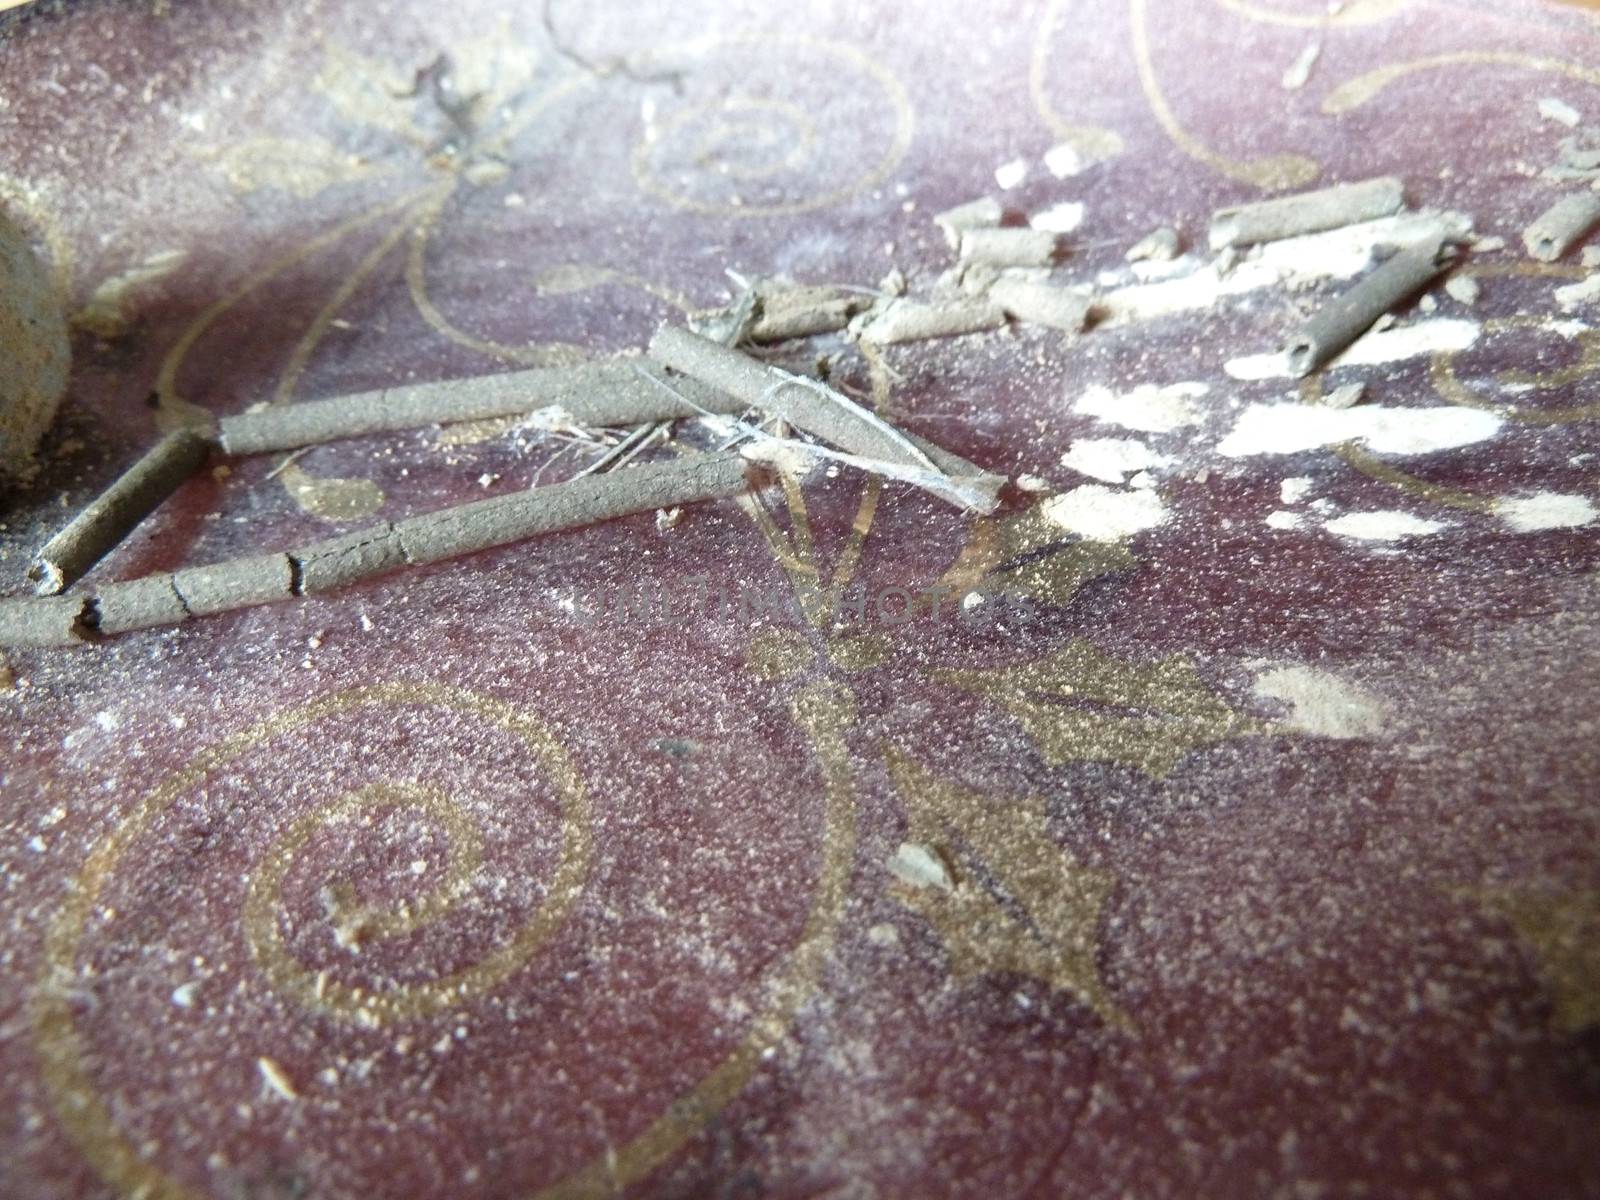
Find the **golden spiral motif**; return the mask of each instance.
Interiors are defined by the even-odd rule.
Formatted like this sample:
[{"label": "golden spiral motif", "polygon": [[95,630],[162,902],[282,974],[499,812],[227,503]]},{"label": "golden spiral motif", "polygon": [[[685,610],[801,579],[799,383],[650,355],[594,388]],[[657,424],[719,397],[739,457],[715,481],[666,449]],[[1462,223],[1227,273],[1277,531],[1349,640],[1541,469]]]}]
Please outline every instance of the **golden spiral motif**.
[{"label": "golden spiral motif", "polygon": [[370,992],[318,979],[287,956],[277,932],[279,888],[294,857],[319,827],[371,807],[411,806],[440,823],[452,838],[445,884],[418,902],[411,912],[355,912],[348,896],[342,898],[344,914],[364,920],[373,935],[396,936],[443,914],[464,895],[481,852],[481,838],[464,812],[438,789],[409,781],[375,784],[340,797],[328,810],[301,817],[277,843],[248,884],[243,918],[248,941],[268,980],[311,1009],[373,1023],[422,1016],[454,1007],[496,985],[525,964],[564,917],[582,889],[591,854],[588,798],[564,751],[536,717],[504,701],[433,684],[389,683],[350,689],[283,712],[198,754],[189,764],[157,783],[126,819],[93,849],[46,933],[43,969],[30,1005],[42,1077],[62,1125],[102,1177],[122,1192],[157,1197],[186,1197],[190,1191],[160,1171],[121,1131],[88,1066],[65,981],[77,977],[83,936],[106,887],[125,856],[181,800],[240,757],[330,716],[361,709],[411,705],[433,706],[482,719],[518,739],[548,776],[561,804],[561,849],[545,901],[506,943],[472,966],[439,979]]},{"label": "golden spiral motif", "polygon": [[[834,205],[881,183],[904,157],[912,137],[913,115],[906,89],[891,72],[852,45],[784,35],[740,35],[705,39],[652,53],[646,60],[652,71],[693,64],[698,72],[711,59],[743,55],[749,60],[707,75],[750,80],[747,91],[670,108],[647,129],[631,155],[634,177],[645,192],[676,208],[690,212],[745,217],[787,216]],[[840,133],[819,130],[813,115],[840,94],[868,96],[869,111],[840,125],[846,136],[887,141],[877,158],[861,166],[839,141]],[[774,70],[762,60],[780,52],[786,56],[784,71]],[[790,91],[786,96],[768,94],[779,85]],[[869,87],[851,86],[851,81],[864,79]]]}]

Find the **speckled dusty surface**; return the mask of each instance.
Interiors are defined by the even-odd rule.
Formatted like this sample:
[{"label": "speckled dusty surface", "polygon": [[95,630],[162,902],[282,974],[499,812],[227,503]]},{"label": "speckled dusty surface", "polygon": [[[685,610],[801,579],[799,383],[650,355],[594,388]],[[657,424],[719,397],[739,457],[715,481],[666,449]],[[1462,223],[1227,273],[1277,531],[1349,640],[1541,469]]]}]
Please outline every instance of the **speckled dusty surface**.
[{"label": "speckled dusty surface", "polygon": [[[983,194],[1068,233],[1059,279],[1095,289],[1102,320],[1078,339],[1028,327],[886,349],[876,364],[833,336],[784,348],[913,431],[1027,483],[989,520],[844,469],[660,521],[648,515],[381,578],[340,592],[61,651],[8,652],[0,794],[0,1194],[7,1196],[1596,1196],[1600,1100],[1600,615],[1592,301],[1577,251],[1552,269],[1524,257],[1519,231],[1576,182],[1542,174],[1600,118],[1600,32],[1586,11],[1524,3],[1350,2],[1329,22],[1311,1],[771,8],[692,4],[643,13],[555,4],[551,31],[523,5],[274,1],[39,5],[6,18],[0,105],[5,206],[50,249],[78,315],[72,390],[33,489],[6,494],[0,569],[19,592],[29,552],[191,404],[214,412],[640,349],[658,323],[729,302],[728,271],[873,288],[894,268],[924,297],[952,258],[932,214]],[[278,546],[571,475],[599,452],[529,428],[424,429],[215,465],[90,575],[92,584]],[[1412,204],[1472,218],[1471,289],[1436,289],[1357,365],[1338,366],[1306,392],[1256,359],[1410,220],[1270,250],[1217,275],[1205,241],[1210,212],[1281,188],[1399,174]],[[640,586],[682,599],[701,585],[764,598],[775,611],[596,620],[580,600]],[[893,621],[905,590],[982,584],[1005,597]],[[1185,258],[1130,268],[1123,251],[1163,224],[1180,231]],[[1354,410],[1302,406],[1355,380],[1367,393]],[[1303,87],[1282,80],[1312,43],[1321,47]]]}]

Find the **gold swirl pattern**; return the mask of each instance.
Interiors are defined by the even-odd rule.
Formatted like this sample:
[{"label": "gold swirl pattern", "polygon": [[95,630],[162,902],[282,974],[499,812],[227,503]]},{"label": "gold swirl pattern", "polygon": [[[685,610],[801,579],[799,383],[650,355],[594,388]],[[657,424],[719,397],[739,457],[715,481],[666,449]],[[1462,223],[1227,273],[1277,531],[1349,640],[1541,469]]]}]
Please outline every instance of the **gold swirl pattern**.
[{"label": "gold swirl pattern", "polygon": [[1323,170],[1317,161],[1300,154],[1288,153],[1241,159],[1222,154],[1206,145],[1182,125],[1165,96],[1153,60],[1149,35],[1149,0],[1128,0],[1136,69],[1148,104],[1157,121],[1168,136],[1184,153],[1227,176],[1266,190],[1279,190],[1310,184]]},{"label": "gold swirl pattern", "polygon": [[1329,115],[1341,115],[1367,104],[1396,82],[1413,74],[1460,66],[1510,66],[1540,72],[1557,74],[1600,87],[1600,70],[1559,59],[1511,51],[1460,51],[1389,64],[1361,74],[1336,87],[1323,98],[1322,111]]},{"label": "gold swirl pattern", "polygon": [[[692,103],[672,109],[646,128],[632,155],[632,169],[640,189],[674,208],[695,213],[742,217],[790,216],[838,204],[883,182],[909,149],[914,126],[913,110],[906,90],[892,72],[851,45],[799,36],[752,34],[708,38],[652,52],[644,58],[651,70],[664,70],[717,55],[785,52],[794,60],[780,73],[757,61],[731,72],[737,77],[757,75],[766,87],[781,79],[802,81],[798,99],[737,93],[715,101]],[[854,170],[834,161],[838,151],[821,138],[811,114],[821,100],[863,90],[846,88],[840,77],[866,78],[875,111],[887,112],[887,146],[873,162]],[[809,57],[823,70],[809,72],[800,67]]]},{"label": "gold swirl pattern", "polygon": [[1029,73],[1029,92],[1033,107],[1060,142],[1073,148],[1085,166],[1120,155],[1125,149],[1124,139],[1113,130],[1069,122],[1056,110],[1048,92],[1046,74],[1050,47],[1058,26],[1066,0],[1052,0],[1045,10],[1030,58]]},{"label": "gold swirl pattern", "polygon": [[89,1070],[64,981],[76,976],[83,936],[107,884],[130,849],[180,800],[242,755],[331,716],[360,709],[410,705],[434,706],[483,719],[520,740],[547,774],[562,804],[561,854],[543,905],[507,944],[470,968],[423,985],[366,993],[324,980],[320,985],[286,958],[276,937],[276,897],[285,869],[317,824],[362,807],[403,801],[435,816],[458,838],[451,853],[452,878],[410,918],[375,913],[379,930],[394,936],[417,920],[443,912],[464,883],[477,844],[463,826],[464,818],[436,793],[409,782],[350,794],[324,813],[301,819],[278,845],[249,887],[244,916],[247,936],[270,982],[307,1006],[339,1017],[365,1013],[368,1023],[433,1014],[451,1008],[504,980],[528,961],[581,893],[591,853],[588,798],[564,751],[535,717],[503,701],[438,685],[391,682],[347,690],[280,713],[198,754],[189,764],[160,781],[91,852],[46,933],[43,969],[31,1002],[32,1026],[43,1078],[61,1124],[102,1177],[123,1193],[165,1198],[189,1197],[190,1191],[164,1173],[122,1135]]}]

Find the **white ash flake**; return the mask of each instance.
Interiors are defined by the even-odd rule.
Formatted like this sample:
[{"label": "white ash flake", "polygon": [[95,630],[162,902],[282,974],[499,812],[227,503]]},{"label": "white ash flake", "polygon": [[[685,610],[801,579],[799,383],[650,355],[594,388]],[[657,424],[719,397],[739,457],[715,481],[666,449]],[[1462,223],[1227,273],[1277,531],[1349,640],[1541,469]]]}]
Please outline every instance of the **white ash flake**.
[{"label": "white ash flake", "polygon": [[1116,541],[1164,524],[1168,519],[1169,513],[1159,495],[1149,490],[1118,490],[1099,485],[1086,485],[1046,500],[1040,508],[1044,516],[1065,530],[1090,540],[1101,541]]},{"label": "white ash flake", "polygon": [[1463,446],[1489,439],[1501,430],[1502,420],[1498,415],[1475,408],[1451,406],[1412,409],[1368,405],[1342,410],[1293,402],[1250,405],[1241,415],[1234,428],[1216,447],[1224,457],[1291,454],[1353,440],[1361,441],[1375,453],[1402,456],[1423,454]]},{"label": "white ash flake", "polygon": [[1293,729],[1317,736],[1340,739],[1371,737],[1381,732],[1387,719],[1386,706],[1368,691],[1325,670],[1301,665],[1290,665],[1265,669],[1255,680],[1254,691],[1258,697],[1283,702],[1291,707],[1283,723]]},{"label": "white ash flake", "polygon": [[1367,512],[1350,513],[1326,522],[1324,529],[1339,536],[1359,541],[1391,542],[1434,534],[1448,527],[1444,523],[1422,518],[1398,510],[1380,510]]},{"label": "white ash flake", "polygon": [[1174,461],[1169,456],[1158,453],[1137,439],[1119,438],[1082,438],[1075,441],[1061,460],[1062,465],[1095,479],[1110,483],[1122,484],[1127,475],[1169,465]]},{"label": "white ash flake", "polygon": [[1540,492],[1534,494],[1501,498],[1494,505],[1494,513],[1514,531],[1522,533],[1555,529],[1580,527],[1593,523],[1600,514],[1593,502],[1585,496],[1550,492]]},{"label": "white ash flake", "polygon": [[1160,387],[1149,384],[1140,385],[1129,392],[1118,394],[1103,386],[1090,386],[1076,402],[1075,411],[1106,423],[1146,433],[1166,433],[1185,426],[1199,424],[1203,419],[1203,410],[1193,401],[1209,392],[1209,385],[1199,382],[1182,382]]}]

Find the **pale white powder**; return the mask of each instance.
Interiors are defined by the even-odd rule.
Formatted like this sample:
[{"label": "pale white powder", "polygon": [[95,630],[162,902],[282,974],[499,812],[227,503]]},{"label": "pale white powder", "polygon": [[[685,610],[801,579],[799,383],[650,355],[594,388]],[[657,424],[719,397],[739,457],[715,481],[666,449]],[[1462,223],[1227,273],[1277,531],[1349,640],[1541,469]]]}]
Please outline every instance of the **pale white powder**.
[{"label": "pale white powder", "polygon": [[1228,457],[1294,453],[1351,440],[1363,441],[1376,454],[1415,455],[1467,445],[1493,437],[1500,429],[1503,421],[1497,414],[1460,405],[1413,409],[1368,405],[1347,409],[1292,403],[1252,404],[1243,413],[1232,431],[1217,445],[1218,452]]},{"label": "pale white powder", "polygon": [[1081,226],[1086,212],[1085,205],[1079,202],[1061,202],[1032,216],[1029,222],[1032,228],[1057,233],[1071,233]]},{"label": "pale white powder", "polygon": [[1091,540],[1114,541],[1166,523],[1168,513],[1158,494],[1147,490],[1123,491],[1096,485],[1086,485],[1044,501],[1041,509],[1045,517],[1064,529]]},{"label": "pale white powder", "polygon": [[1143,432],[1169,432],[1181,427],[1201,423],[1203,412],[1193,399],[1209,393],[1209,386],[1198,382],[1184,382],[1161,387],[1142,384],[1129,393],[1117,394],[1102,386],[1091,387],[1076,401],[1075,410],[1110,424]]},{"label": "pale white powder", "polygon": [[1579,527],[1592,523],[1600,513],[1588,498],[1580,495],[1541,492],[1529,495],[1502,498],[1495,503],[1493,512],[1516,532],[1533,532],[1551,529]]},{"label": "pale white powder", "polygon": [[1154,451],[1138,440],[1115,438],[1088,438],[1076,440],[1061,460],[1062,464],[1082,474],[1107,482],[1120,484],[1128,474],[1143,471],[1150,468],[1171,465],[1171,458]]},{"label": "pale white powder", "polygon": [[1304,666],[1285,666],[1263,671],[1255,682],[1254,691],[1257,696],[1286,703],[1292,707],[1283,724],[1300,731],[1322,737],[1346,739],[1374,736],[1383,729],[1387,715],[1385,706],[1369,692],[1326,671]]},{"label": "pale white powder", "polygon": [[1402,511],[1384,510],[1348,514],[1327,522],[1324,528],[1340,536],[1357,540],[1387,542],[1439,532],[1446,527],[1443,523],[1416,517]]}]

